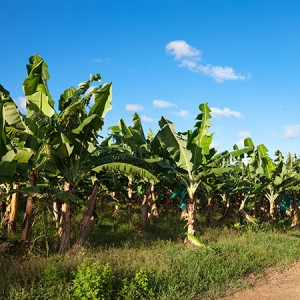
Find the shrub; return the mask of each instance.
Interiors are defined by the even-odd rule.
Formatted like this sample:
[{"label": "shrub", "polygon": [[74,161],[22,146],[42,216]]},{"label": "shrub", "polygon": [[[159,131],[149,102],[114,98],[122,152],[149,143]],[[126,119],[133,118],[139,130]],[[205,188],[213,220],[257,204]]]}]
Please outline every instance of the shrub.
[{"label": "shrub", "polygon": [[73,294],[76,299],[83,299],[81,300],[90,299],[95,299],[106,300],[113,299],[113,295],[115,283],[115,277],[108,265],[102,265],[96,262],[92,262],[91,260],[86,260],[81,264],[79,265],[75,273],[75,276],[73,280]]},{"label": "shrub", "polygon": [[130,280],[129,281],[126,277],[123,281],[123,287],[120,293],[121,299],[130,300],[135,300],[144,299],[142,300],[151,299],[155,299],[155,295],[150,283],[149,282],[148,276],[146,272],[144,271],[140,271],[135,274],[135,276]]}]

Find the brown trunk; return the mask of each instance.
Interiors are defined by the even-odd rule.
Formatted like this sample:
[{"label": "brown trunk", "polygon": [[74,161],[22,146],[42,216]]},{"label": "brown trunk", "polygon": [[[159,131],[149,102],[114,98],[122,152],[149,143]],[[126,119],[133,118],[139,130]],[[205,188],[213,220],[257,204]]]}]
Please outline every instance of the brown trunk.
[{"label": "brown trunk", "polygon": [[156,204],[156,197],[154,189],[155,189],[153,184],[150,184],[149,190],[150,189],[149,195],[147,195],[148,203],[148,208],[150,208],[150,212],[148,209],[148,218],[149,222],[152,226],[153,222],[152,216],[157,217],[158,217],[158,212]]},{"label": "brown trunk", "polygon": [[151,185],[151,215],[155,217],[158,217],[158,213],[156,201],[157,200],[156,197],[154,189],[154,185]]},{"label": "brown trunk", "polygon": [[232,202],[232,208],[234,213],[233,216],[233,220],[234,224],[236,224],[240,222],[240,216],[239,211],[242,205],[243,199],[243,195],[242,193],[238,193],[236,197]]},{"label": "brown trunk", "polygon": [[[5,213],[6,211],[6,205],[5,201],[1,201],[0,204],[0,227],[2,227],[4,220]],[[0,196],[2,196],[3,192],[2,193],[2,188],[4,188],[1,184],[0,186]]]},{"label": "brown trunk", "polygon": [[132,180],[130,177],[128,180],[128,195],[127,212],[127,217],[130,222],[131,220],[131,216],[132,200]]},{"label": "brown trunk", "polygon": [[[21,227],[22,230],[20,242],[22,247],[25,248],[29,246],[31,240],[32,232],[33,213],[33,209],[35,201],[35,196],[31,195],[27,197],[27,200],[26,207]],[[37,173],[35,169],[31,169],[29,173],[29,183],[31,187],[36,186],[37,184]]]},{"label": "brown trunk", "polygon": [[52,197],[52,202],[53,200],[52,204],[53,210],[53,220],[55,224],[55,229],[56,227],[57,232],[59,232],[59,208],[57,200],[55,197]]},{"label": "brown trunk", "polygon": [[110,193],[112,198],[113,198],[114,202],[115,202],[114,207],[114,214],[118,215],[119,213],[119,202],[116,198],[116,196],[115,198],[116,194],[114,190],[113,192]]},{"label": "brown trunk", "polygon": [[229,198],[226,198],[225,201],[225,208],[223,212],[222,216],[219,220],[219,222],[224,222],[229,216],[232,209],[232,207],[231,202]]},{"label": "brown trunk", "polygon": [[297,196],[296,193],[293,193],[292,198],[291,207],[290,209],[292,218],[293,218],[291,226],[293,228],[295,228],[299,226],[299,212],[297,200]]},{"label": "brown trunk", "polygon": [[75,246],[78,245],[83,245],[86,243],[87,237],[91,230],[93,226],[94,222],[94,218],[93,214],[95,210],[97,195],[97,194],[99,187],[99,183],[95,181],[92,194],[90,197],[90,202],[89,200],[88,208],[82,219],[80,223],[80,230],[77,236],[76,243],[75,241]]},{"label": "brown trunk", "polygon": [[272,201],[269,201],[270,206],[269,209],[270,220],[269,221],[271,226],[273,227],[275,219],[275,203],[272,199]]},{"label": "brown trunk", "polygon": [[[62,203],[61,207],[60,226],[58,232],[58,233],[60,237],[60,251],[66,251],[70,249],[70,243],[71,223],[71,209],[70,204],[65,202],[66,203]],[[64,187],[64,191],[69,192],[70,192],[70,183],[66,182],[65,181]]]},{"label": "brown trunk", "polygon": [[266,197],[262,197],[262,203],[261,210],[262,220],[266,222],[268,221],[268,217],[269,209],[268,201],[267,201]]},{"label": "brown trunk", "polygon": [[270,201],[270,207],[269,211],[270,217],[270,223],[272,227],[279,218],[280,214],[280,197],[277,197],[274,201]]},{"label": "brown trunk", "polygon": [[271,194],[269,200],[269,221],[271,226],[273,227],[275,223],[278,219],[280,210],[280,197],[278,194],[276,198],[275,197],[273,194]]},{"label": "brown trunk", "polygon": [[274,212],[274,217],[275,221],[278,221],[280,218],[280,204],[282,199],[282,195],[279,195],[275,201]]},{"label": "brown trunk", "polygon": [[151,186],[147,186],[145,189],[145,191],[142,202],[141,209],[142,210],[141,215],[141,226],[145,228],[148,223],[148,212],[149,202],[151,195]]},{"label": "brown trunk", "polygon": [[[12,194],[10,203],[9,207],[8,224],[8,235],[12,235],[16,233],[16,229],[17,213],[18,206],[19,194],[18,192]],[[12,188],[15,189],[19,189],[19,182],[14,182]]]},{"label": "brown trunk", "polygon": [[206,221],[206,226],[210,227],[209,226],[211,225],[211,217],[213,212],[214,204],[214,199],[210,197],[208,200],[208,207]]},{"label": "brown trunk", "polygon": [[[195,231],[196,213],[196,202],[194,198],[189,197],[187,203],[188,212],[187,229],[188,229],[187,232],[192,235],[194,235]],[[192,242],[188,235],[185,239],[185,244],[190,245],[192,244]]]},{"label": "brown trunk", "polygon": [[242,209],[241,209],[238,211],[245,221],[246,221],[252,224],[257,224],[255,219],[248,214]]}]

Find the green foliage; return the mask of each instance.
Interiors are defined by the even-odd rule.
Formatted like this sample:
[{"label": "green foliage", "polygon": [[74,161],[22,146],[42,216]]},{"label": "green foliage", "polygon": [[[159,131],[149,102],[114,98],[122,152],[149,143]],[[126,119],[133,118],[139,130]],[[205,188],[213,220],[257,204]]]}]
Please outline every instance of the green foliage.
[{"label": "green foliage", "polygon": [[141,271],[137,272],[134,277],[130,280],[129,281],[126,277],[123,281],[123,287],[120,293],[121,299],[128,300],[137,300],[156,299],[153,289],[151,286],[150,281],[148,277],[148,275],[145,271],[141,270]]},{"label": "green foliage", "polygon": [[115,277],[111,269],[108,265],[102,265],[97,262],[93,262],[90,260],[86,260],[81,264],[79,265],[76,271],[74,280],[73,281],[73,294],[76,299],[101,299],[106,300],[113,299],[114,293],[113,295],[115,283]]},{"label": "green foliage", "polygon": [[[49,258],[43,258],[31,252],[23,261],[18,257],[0,257],[0,263],[3,276],[0,281],[0,299],[45,299],[49,300],[82,299],[161,299],[165,300],[174,299],[193,299],[197,297],[203,299],[215,299],[222,296],[229,288],[236,290],[248,285],[245,275],[252,273],[261,273],[265,268],[273,266],[283,267],[290,266],[292,262],[300,258],[300,240],[298,231],[289,231],[284,234],[265,229],[264,233],[255,227],[242,228],[239,232],[233,229],[207,228],[200,238],[204,244],[219,251],[208,251],[202,247],[186,247],[179,241],[148,240],[137,244],[127,242],[125,245],[109,246],[94,249],[80,248],[73,252],[58,256],[54,255]],[[78,295],[74,296],[77,288]]]}]

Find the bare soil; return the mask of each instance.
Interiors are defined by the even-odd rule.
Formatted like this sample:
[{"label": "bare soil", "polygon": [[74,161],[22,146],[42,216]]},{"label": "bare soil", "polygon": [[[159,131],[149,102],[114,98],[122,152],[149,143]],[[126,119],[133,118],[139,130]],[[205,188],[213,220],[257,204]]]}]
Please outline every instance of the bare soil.
[{"label": "bare soil", "polygon": [[248,278],[254,284],[252,288],[241,291],[220,299],[218,300],[285,300],[300,300],[300,262],[296,262],[292,267],[281,272],[269,271],[265,273],[263,277],[259,279],[255,278]]}]

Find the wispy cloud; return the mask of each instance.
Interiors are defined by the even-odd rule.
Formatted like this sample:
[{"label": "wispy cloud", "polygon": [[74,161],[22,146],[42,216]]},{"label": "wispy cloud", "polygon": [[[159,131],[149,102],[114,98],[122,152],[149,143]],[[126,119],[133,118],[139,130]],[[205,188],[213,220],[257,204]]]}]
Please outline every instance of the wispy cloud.
[{"label": "wispy cloud", "polygon": [[141,117],[142,121],[149,122],[156,122],[156,120],[152,118],[145,115],[142,115]]},{"label": "wispy cloud", "polygon": [[296,138],[300,137],[300,124],[295,124],[291,125],[287,125],[285,126],[284,137],[289,139]]},{"label": "wispy cloud", "polygon": [[144,107],[142,105],[138,104],[126,104],[125,107],[126,110],[129,111],[135,111],[135,112],[139,111],[143,111],[144,109]]},{"label": "wispy cloud", "polygon": [[206,65],[199,65],[195,71],[198,72],[205,74],[218,82],[223,82],[226,80],[245,80],[250,78],[250,75],[245,75],[237,74],[233,68],[232,67],[224,66],[226,67],[218,66],[214,66],[210,64]]},{"label": "wispy cloud", "polygon": [[171,56],[177,61],[179,61],[179,66],[187,68],[192,72],[201,73],[207,76],[212,78],[216,81],[221,83],[227,80],[245,80],[250,78],[249,73],[248,75],[238,74],[232,67],[226,66],[214,66],[210,64],[200,64],[202,52],[196,48],[189,45],[186,41],[182,40],[176,40],[168,43],[165,48],[167,53]]},{"label": "wispy cloud", "polygon": [[251,132],[249,131],[239,131],[237,134],[237,135],[239,138],[238,142],[236,144],[241,147],[244,147],[244,140],[247,138],[251,137]]},{"label": "wispy cloud", "polygon": [[172,114],[183,118],[187,118],[190,117],[190,114],[188,110],[180,109],[182,110],[172,112]]},{"label": "wispy cloud", "polygon": [[219,109],[221,108],[212,107],[211,110],[212,116],[217,118],[224,117],[228,117],[241,118],[245,117],[239,112],[234,110],[232,110],[229,108]]},{"label": "wispy cloud", "polygon": [[175,107],[179,107],[175,104],[167,101],[157,99],[155,100],[153,100],[153,106],[156,108],[164,108]]},{"label": "wispy cloud", "polygon": [[91,61],[92,64],[109,64],[111,61],[111,59],[107,58],[102,59],[100,58],[93,58]]},{"label": "wispy cloud", "polygon": [[26,108],[26,97],[20,96],[19,96],[15,99],[14,100],[16,104],[20,110],[21,112],[25,112]]}]

